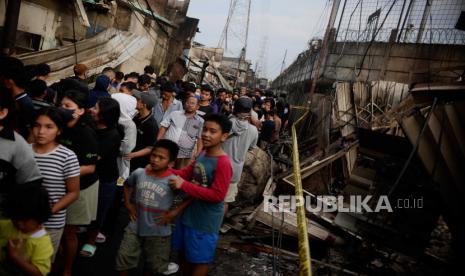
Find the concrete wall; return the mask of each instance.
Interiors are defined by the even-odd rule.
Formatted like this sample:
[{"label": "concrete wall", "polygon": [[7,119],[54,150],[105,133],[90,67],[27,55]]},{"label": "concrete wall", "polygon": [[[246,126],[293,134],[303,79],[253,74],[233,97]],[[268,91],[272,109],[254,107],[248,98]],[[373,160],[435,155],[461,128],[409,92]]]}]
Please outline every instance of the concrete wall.
[{"label": "concrete wall", "polygon": [[[103,14],[93,10],[86,10],[87,15],[89,22],[91,26],[89,28],[85,28],[83,25],[80,29],[80,35],[83,29],[85,32],[85,37],[88,38],[94,36],[94,35],[103,31],[106,29],[114,27],[119,28],[116,26],[120,24],[120,22],[115,23],[116,20],[121,20],[121,18],[116,18],[117,10],[122,7],[117,7],[116,3],[114,3],[108,13]],[[76,20],[78,25],[79,25],[79,21]]]},{"label": "concrete wall", "polygon": [[128,8],[123,6],[118,6],[115,17],[114,23],[114,27],[121,30],[128,31],[130,27],[131,23],[132,13],[131,9]]},{"label": "concrete wall", "polygon": [[[168,3],[168,0],[148,0],[149,3],[151,8],[153,9],[153,11],[159,14],[165,14]],[[145,7],[145,1],[141,1]]]},{"label": "concrete wall", "polygon": [[[464,71],[465,67],[465,45],[427,44],[416,44],[398,43],[376,42],[372,44],[368,42],[337,42],[331,41],[328,46],[324,63],[324,72],[320,71],[320,78],[318,84],[318,88],[329,86],[336,81],[346,81],[350,82],[361,81],[373,81],[382,80],[408,84],[420,82],[455,82]],[[298,59],[291,64],[284,72],[273,81],[272,86],[275,90],[290,92],[289,86],[303,82],[308,83],[313,76],[318,56],[318,51],[306,50],[300,54]]]},{"label": "concrete wall", "polygon": [[143,24],[143,18],[144,18],[141,14],[131,13],[130,16],[129,32],[142,36],[147,36],[149,39],[149,43],[143,48],[138,52],[137,56],[134,56],[120,66],[119,70],[123,71],[124,73],[128,73],[134,71],[138,72],[142,72],[144,66],[151,63],[152,56],[154,52],[155,44],[155,40],[157,40],[157,33],[151,28],[145,27]]},{"label": "concrete wall", "polygon": [[[326,60],[326,64],[323,79],[345,81],[370,81],[381,80],[392,81],[409,84],[419,82],[454,82],[458,77],[457,73],[451,72],[450,69],[460,67],[459,72],[463,72],[465,65],[465,45],[419,44],[405,44],[373,43],[369,48],[369,43],[343,42],[337,42],[329,47],[331,50]],[[362,57],[367,53],[365,58]]]},{"label": "concrete wall", "polygon": [[150,26],[144,26],[144,17],[139,13],[133,13],[128,14],[129,22],[128,31],[135,34],[149,38],[149,43],[137,53],[137,54],[120,66],[119,70],[128,73],[133,71],[142,72],[145,65],[150,65],[154,66],[156,73],[159,73],[166,69],[165,60],[168,48],[168,40],[166,35],[162,32],[157,24],[153,20],[149,20]]}]

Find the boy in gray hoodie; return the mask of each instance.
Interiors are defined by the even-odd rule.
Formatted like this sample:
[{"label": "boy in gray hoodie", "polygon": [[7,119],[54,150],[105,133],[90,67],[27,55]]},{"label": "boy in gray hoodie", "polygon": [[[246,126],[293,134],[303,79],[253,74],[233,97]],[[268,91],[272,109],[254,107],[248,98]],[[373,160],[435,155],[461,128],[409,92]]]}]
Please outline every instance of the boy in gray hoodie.
[{"label": "boy in gray hoodie", "polygon": [[225,203],[225,214],[227,213],[229,204],[235,201],[235,198],[238,192],[238,186],[241,176],[246,156],[248,150],[257,147],[258,131],[256,127],[248,122],[251,115],[251,111],[253,103],[251,98],[245,97],[240,97],[234,104],[233,115],[229,116],[232,123],[232,129],[228,139],[223,144],[222,148],[227,153],[231,160],[233,171],[230,186],[224,201]]}]

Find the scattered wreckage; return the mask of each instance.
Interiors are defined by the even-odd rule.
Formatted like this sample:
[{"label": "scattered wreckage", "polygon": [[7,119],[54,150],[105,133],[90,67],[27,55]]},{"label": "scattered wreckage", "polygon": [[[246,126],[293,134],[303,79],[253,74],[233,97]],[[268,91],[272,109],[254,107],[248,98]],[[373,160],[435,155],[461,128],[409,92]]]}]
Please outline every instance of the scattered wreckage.
[{"label": "scattered wreckage", "polygon": [[[320,138],[302,137],[308,142],[299,144],[302,157],[301,173],[306,203],[307,207],[308,233],[312,243],[322,244],[328,248],[338,248],[375,252],[369,265],[375,269],[384,266],[378,257],[388,259],[393,263],[392,256],[415,272],[416,258],[433,260],[441,265],[453,261],[451,251],[438,253],[438,249],[455,245],[463,250],[463,227],[459,217],[464,213],[464,197],[465,171],[463,167],[465,160],[465,84],[419,84],[409,88],[404,85],[386,82],[376,82],[369,84],[337,83],[334,96],[325,96],[332,106],[326,114],[318,110],[323,104],[314,104],[312,114],[303,133],[327,137],[326,145],[322,148]],[[274,157],[260,149],[255,149],[248,154],[236,203],[227,216],[224,230],[233,229],[248,241],[259,241],[277,232],[289,237],[296,237],[297,229],[296,215],[292,212],[278,212],[269,206],[280,208],[272,198],[284,195],[289,196],[294,194],[294,177],[290,169],[289,141],[285,139],[269,151]],[[389,205],[390,209],[377,212],[353,212],[351,199],[356,196],[371,198],[365,204],[374,211],[381,200]],[[450,238],[438,243],[436,239],[438,227]],[[314,207],[319,205],[335,211],[329,212]],[[397,268],[397,272],[406,272],[405,267]],[[336,197],[340,201],[332,202],[327,199]],[[287,246],[287,250],[296,251],[292,246]],[[325,125],[320,123],[329,117]],[[348,268],[342,262],[339,267]],[[319,100],[324,96],[316,94]],[[362,271],[359,266],[355,271]]]}]

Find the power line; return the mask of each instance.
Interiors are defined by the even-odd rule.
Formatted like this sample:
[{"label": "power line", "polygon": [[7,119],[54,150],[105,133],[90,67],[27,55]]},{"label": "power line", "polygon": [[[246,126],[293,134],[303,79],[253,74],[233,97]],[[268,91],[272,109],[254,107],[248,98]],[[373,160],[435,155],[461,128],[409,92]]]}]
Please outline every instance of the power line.
[{"label": "power line", "polygon": [[386,15],[381,24],[377,29],[373,35],[373,36],[368,46],[367,47],[365,52],[362,58],[362,60],[360,64],[360,70],[356,74],[357,78],[360,74],[362,70],[362,67],[363,65],[369,50],[371,47],[376,38],[376,37],[386,21],[392,9],[397,1],[398,0],[393,0],[393,1],[389,9],[386,14]]}]

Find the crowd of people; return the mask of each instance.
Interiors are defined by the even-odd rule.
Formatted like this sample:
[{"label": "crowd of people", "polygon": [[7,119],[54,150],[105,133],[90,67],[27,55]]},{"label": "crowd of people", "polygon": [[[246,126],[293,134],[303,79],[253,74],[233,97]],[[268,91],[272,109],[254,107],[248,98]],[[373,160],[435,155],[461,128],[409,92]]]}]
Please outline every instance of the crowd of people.
[{"label": "crowd of people", "polygon": [[[0,275],[47,275],[51,270],[71,276],[77,254],[90,259],[95,255],[98,243],[107,242],[104,227],[113,225],[115,215],[125,208],[130,219],[115,257],[116,269],[121,275],[138,266],[142,257],[145,272],[169,275],[182,269],[184,275],[207,275],[209,265],[213,260],[223,218],[230,204],[235,201],[247,151],[259,146],[266,150],[277,141],[286,128],[289,111],[284,95],[277,97],[271,92],[245,88],[231,91],[221,88],[215,90],[208,84],[198,85],[194,82],[182,81],[171,82],[168,77],[157,77],[152,66],[146,66],[143,73],[132,72],[125,74],[107,66],[96,78],[89,78],[87,65],[75,64],[73,76],[48,85],[47,80],[51,70],[47,64],[24,66],[20,60],[12,57],[1,57],[0,76]],[[179,251],[179,260],[172,262],[169,255],[172,250]]]}]

